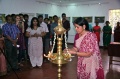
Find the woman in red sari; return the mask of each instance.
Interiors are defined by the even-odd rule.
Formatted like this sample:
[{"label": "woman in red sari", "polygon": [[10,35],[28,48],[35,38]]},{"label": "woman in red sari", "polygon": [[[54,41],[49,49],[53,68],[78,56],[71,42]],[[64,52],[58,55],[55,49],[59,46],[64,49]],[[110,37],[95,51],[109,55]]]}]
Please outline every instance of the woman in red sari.
[{"label": "woman in red sari", "polygon": [[4,50],[4,37],[2,35],[2,30],[0,28],[0,76],[6,75],[7,73],[6,61],[4,55],[3,56]]},{"label": "woman in red sari", "polygon": [[77,33],[75,36],[75,44],[73,45],[76,45],[72,48],[67,50],[69,50],[69,53],[74,54],[78,56],[77,69],[77,79],[104,79],[104,74],[102,64],[100,51],[98,46],[97,39],[96,35],[93,33],[88,31],[89,27],[88,28],[88,23],[84,18],[80,17],[81,18],[77,18],[74,22],[75,29]]},{"label": "woman in red sari", "polygon": [[99,46],[100,38],[101,27],[97,25],[100,23],[96,22],[96,26],[93,27],[93,31],[96,35],[97,36],[98,44]]}]

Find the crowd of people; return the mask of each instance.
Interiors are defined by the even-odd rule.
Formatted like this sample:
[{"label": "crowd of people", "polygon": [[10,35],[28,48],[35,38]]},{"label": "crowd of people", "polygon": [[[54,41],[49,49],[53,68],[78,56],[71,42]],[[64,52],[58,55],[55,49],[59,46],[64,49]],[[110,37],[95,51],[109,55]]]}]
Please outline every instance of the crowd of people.
[{"label": "crowd of people", "polygon": [[[45,18],[41,15],[32,18],[31,21],[30,25],[28,25],[29,16],[26,14],[12,14],[6,16],[6,23],[0,29],[0,76],[6,75],[8,73],[13,69],[16,71],[19,71],[21,66],[25,66],[24,65],[22,62],[22,60],[29,60],[31,64],[31,68],[32,68],[36,67],[41,68],[43,62],[47,62],[47,60],[48,59],[44,58],[43,54],[48,54],[48,53],[50,49],[50,40],[52,41],[52,45],[53,45],[54,37],[54,29],[57,25],[58,27],[58,16],[56,15],[53,16],[53,20],[52,21],[50,16],[50,18]],[[76,54],[78,57],[77,70],[77,78],[80,79],[104,79],[104,71],[102,65],[102,61],[100,52],[99,47],[100,38],[101,28],[99,25],[99,22],[96,21],[95,24],[97,24],[93,27],[92,31],[93,32],[89,31],[89,24],[86,19],[85,19],[81,17],[79,18],[78,18],[73,22],[74,28],[75,26],[76,33],[74,41],[74,45],[73,48],[68,48],[70,54]],[[111,39],[112,29],[110,25],[109,27],[109,21],[106,21],[106,25],[104,26],[102,30],[103,32],[103,44],[106,49],[109,44],[110,44]],[[60,16],[62,16],[62,22],[63,26],[66,30],[66,35],[67,39],[66,40],[68,39],[68,33],[70,29],[70,23],[66,18],[66,14],[64,13]],[[120,42],[120,34],[119,36],[120,28],[120,23],[118,22],[116,28],[115,26],[114,35],[114,41],[116,42]],[[62,48],[63,52],[66,52],[65,45],[64,34],[63,37],[63,41]],[[57,45],[56,43],[53,52],[56,53],[57,51]]]},{"label": "crowd of people", "polygon": [[[6,16],[6,23],[3,24],[2,28],[0,28],[0,47],[1,45],[0,54],[0,63],[3,63],[1,64],[0,65],[0,76],[4,75],[12,70],[17,71],[21,70],[21,67],[25,65],[21,62],[24,60],[29,60],[31,64],[31,68],[32,68],[36,67],[41,68],[43,62],[47,62],[47,60],[48,59],[44,58],[43,54],[48,54],[48,53],[50,49],[50,39],[53,40],[54,38],[54,29],[57,25],[58,27],[58,21],[59,19],[57,15],[54,15],[52,21],[50,16],[50,18],[45,18],[41,15],[40,15],[37,17],[33,17],[31,20],[31,22],[29,26],[28,24],[29,16],[26,14],[11,14]],[[68,32],[70,29],[70,24],[68,20],[66,20],[66,15],[64,12],[61,16],[63,17],[62,23],[67,32],[67,38],[68,36]],[[57,48],[56,47],[54,50],[55,54],[57,50]]]}]

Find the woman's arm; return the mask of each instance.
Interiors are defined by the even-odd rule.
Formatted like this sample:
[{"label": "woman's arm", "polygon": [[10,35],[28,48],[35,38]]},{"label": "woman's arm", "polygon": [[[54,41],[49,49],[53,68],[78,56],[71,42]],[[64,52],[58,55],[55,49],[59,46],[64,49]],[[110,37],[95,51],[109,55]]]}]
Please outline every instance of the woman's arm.
[{"label": "woman's arm", "polygon": [[88,57],[92,55],[92,53],[90,52],[76,52],[76,55],[79,56],[84,57]]},{"label": "woman's arm", "polygon": [[79,50],[75,47],[72,48],[67,50],[69,51],[73,51],[77,52]]},{"label": "woman's arm", "polygon": [[75,50],[69,50],[69,53],[79,56],[84,57],[88,57],[92,55],[92,52],[78,52]]}]

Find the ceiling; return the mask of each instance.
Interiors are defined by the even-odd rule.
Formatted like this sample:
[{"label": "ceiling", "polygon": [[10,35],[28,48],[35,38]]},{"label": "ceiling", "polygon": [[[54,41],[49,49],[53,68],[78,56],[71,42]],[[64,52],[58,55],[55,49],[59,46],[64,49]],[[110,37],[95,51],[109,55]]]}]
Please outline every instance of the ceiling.
[{"label": "ceiling", "polygon": [[62,5],[70,5],[75,4],[73,5],[80,4],[88,4],[89,3],[90,4],[95,3],[93,4],[97,3],[101,4],[104,3],[108,3],[109,0],[36,0],[36,2],[48,4]]}]

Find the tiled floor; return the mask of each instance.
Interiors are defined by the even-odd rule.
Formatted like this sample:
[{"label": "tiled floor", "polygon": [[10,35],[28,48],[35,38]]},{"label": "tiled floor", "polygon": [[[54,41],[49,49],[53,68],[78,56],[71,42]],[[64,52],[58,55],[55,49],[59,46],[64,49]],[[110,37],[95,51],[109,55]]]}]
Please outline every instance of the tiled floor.
[{"label": "tiled floor", "polygon": [[[44,62],[41,69],[37,68],[32,68],[31,70],[30,65],[29,63],[25,63],[24,66],[23,68],[22,66],[22,71],[18,72],[16,72],[19,78],[17,78],[15,74],[12,72],[6,76],[2,77],[0,77],[0,79],[58,79],[57,76],[57,65],[53,64],[50,62],[46,62],[45,64]],[[107,50],[100,49],[102,56],[103,64],[105,75],[105,79],[120,79],[120,66],[120,62],[118,62],[116,63],[115,61],[113,65],[111,65],[111,69],[109,69],[109,58],[107,54]],[[62,79],[76,79],[76,69],[77,57],[73,57],[72,59],[74,59],[70,62],[67,62],[69,63],[63,65],[62,68]],[[114,58],[119,60],[120,60],[120,58]],[[119,65],[115,65],[115,64],[119,64]]]}]

